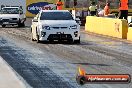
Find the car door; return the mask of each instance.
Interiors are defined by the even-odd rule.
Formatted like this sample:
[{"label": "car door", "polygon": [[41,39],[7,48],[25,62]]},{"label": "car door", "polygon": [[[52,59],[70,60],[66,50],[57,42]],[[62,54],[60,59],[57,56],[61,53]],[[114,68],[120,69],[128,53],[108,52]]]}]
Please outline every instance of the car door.
[{"label": "car door", "polygon": [[32,34],[33,38],[33,39],[37,39],[36,34],[37,36],[37,30],[38,22],[39,14],[37,14],[35,18],[34,16],[34,19],[32,21],[32,30],[33,36]]}]

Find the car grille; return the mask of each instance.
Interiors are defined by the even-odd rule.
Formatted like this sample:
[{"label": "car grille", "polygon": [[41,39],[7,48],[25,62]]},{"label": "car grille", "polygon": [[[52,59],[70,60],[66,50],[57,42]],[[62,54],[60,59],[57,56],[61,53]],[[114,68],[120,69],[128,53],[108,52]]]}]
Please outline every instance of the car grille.
[{"label": "car grille", "polygon": [[17,18],[12,18],[12,20],[17,20]]},{"label": "car grille", "polygon": [[5,22],[9,22],[9,19],[4,19],[1,21]]},{"label": "car grille", "polygon": [[67,27],[61,27],[61,29],[67,29]]},{"label": "car grille", "polygon": [[59,27],[51,27],[54,29],[59,29]]},{"label": "car grille", "polygon": [[64,40],[67,39],[65,40],[71,39],[72,39],[72,38],[71,34],[50,34],[48,38],[49,41],[50,39],[57,40]]},{"label": "car grille", "polygon": [[67,29],[69,27],[51,27],[54,29]]}]

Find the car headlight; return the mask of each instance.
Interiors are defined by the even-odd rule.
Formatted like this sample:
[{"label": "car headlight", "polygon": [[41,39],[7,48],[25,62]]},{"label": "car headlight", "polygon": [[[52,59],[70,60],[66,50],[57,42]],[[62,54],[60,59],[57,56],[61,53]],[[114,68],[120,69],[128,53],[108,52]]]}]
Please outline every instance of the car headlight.
[{"label": "car headlight", "polygon": [[41,31],[41,35],[43,38],[44,36],[45,38],[46,32]]},{"label": "car headlight", "polygon": [[50,30],[50,27],[48,26],[42,26],[42,29]]},{"label": "car headlight", "polygon": [[77,25],[72,25],[74,26],[70,26],[71,29],[77,29]]}]

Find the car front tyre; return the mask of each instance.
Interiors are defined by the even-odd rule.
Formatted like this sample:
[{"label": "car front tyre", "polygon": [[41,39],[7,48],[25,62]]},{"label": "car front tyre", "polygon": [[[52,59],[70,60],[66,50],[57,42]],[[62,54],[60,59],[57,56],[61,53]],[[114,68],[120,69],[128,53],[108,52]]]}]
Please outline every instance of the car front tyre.
[{"label": "car front tyre", "polygon": [[79,36],[79,40],[74,40],[75,45],[76,44],[80,44],[80,38]]},{"label": "car front tyre", "polygon": [[74,43],[76,44],[80,44],[80,40],[75,40]]},{"label": "car front tyre", "polygon": [[22,27],[21,22],[19,20],[18,27]]},{"label": "car front tyre", "polygon": [[20,26],[25,27],[25,23],[24,22],[20,24],[22,25]]},{"label": "car front tyre", "polygon": [[2,26],[3,28],[7,26],[3,24]]},{"label": "car front tyre", "polygon": [[73,39],[70,39],[68,42],[69,44],[73,44],[73,42],[74,44]]},{"label": "car front tyre", "polygon": [[22,24],[20,20],[19,19],[18,26],[19,27],[25,27],[25,23],[23,21]]}]

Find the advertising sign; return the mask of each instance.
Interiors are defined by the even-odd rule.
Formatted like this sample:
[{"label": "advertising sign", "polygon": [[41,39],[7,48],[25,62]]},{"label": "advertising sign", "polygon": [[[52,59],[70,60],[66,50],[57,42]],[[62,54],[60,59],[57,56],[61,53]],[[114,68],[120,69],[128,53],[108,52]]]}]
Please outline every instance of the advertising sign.
[{"label": "advertising sign", "polygon": [[29,17],[34,17],[41,9],[50,10],[56,9],[56,4],[55,6],[56,0],[26,0],[26,16]]}]

